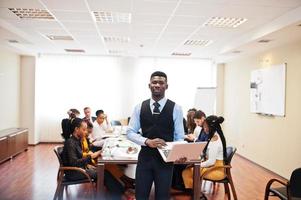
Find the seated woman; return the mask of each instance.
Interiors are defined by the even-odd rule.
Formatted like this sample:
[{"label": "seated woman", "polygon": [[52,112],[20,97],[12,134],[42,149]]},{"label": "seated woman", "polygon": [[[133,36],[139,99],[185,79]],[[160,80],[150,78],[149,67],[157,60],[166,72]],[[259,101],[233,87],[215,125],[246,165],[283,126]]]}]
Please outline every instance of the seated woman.
[{"label": "seated woman", "polygon": [[[208,140],[207,144],[204,149],[203,153],[205,156],[205,160],[201,163],[201,167],[200,171],[201,175],[206,171],[212,167],[219,166],[224,166],[224,160],[226,157],[226,143],[224,135],[220,125],[224,120],[224,118],[211,115],[205,119],[209,129],[208,136]],[[184,184],[186,189],[191,189],[193,186],[193,167],[187,167],[182,173]],[[206,175],[206,177],[215,180],[220,180],[225,177],[225,173],[224,169],[220,168],[213,171]]]},{"label": "seated woman", "polygon": [[[65,166],[70,166],[79,167],[85,170],[89,174],[92,179],[97,179],[97,175],[96,170],[92,168],[88,168],[88,164],[92,163],[92,159],[97,159],[100,155],[101,152],[99,151],[93,153],[89,153],[86,157],[83,157],[82,147],[81,140],[85,135],[87,131],[87,123],[79,118],[74,118],[69,122],[70,129],[69,129],[72,133],[71,137],[65,141],[63,150],[62,155],[62,161]],[[117,199],[120,199],[122,194],[124,193],[124,189],[122,185],[114,178],[110,172],[105,171],[105,184],[108,189],[111,196]],[[83,174],[77,171],[66,171],[65,175],[67,179],[72,180],[76,180],[86,178]]]},{"label": "seated woman", "polygon": [[[134,180],[126,176],[119,166],[115,164],[106,164],[105,166],[105,170],[106,170],[112,174],[116,180],[120,181],[124,184],[126,188],[133,188],[134,186]],[[89,136],[92,132],[93,128],[93,124],[89,121],[85,120],[85,121],[87,124],[87,130],[83,138],[82,139],[82,148],[83,156],[84,158],[93,153],[93,149],[91,152],[91,147],[93,147],[89,140]],[[91,164],[87,166],[90,168],[94,168],[95,169],[97,163],[97,159],[91,159],[91,163],[88,164]]]}]

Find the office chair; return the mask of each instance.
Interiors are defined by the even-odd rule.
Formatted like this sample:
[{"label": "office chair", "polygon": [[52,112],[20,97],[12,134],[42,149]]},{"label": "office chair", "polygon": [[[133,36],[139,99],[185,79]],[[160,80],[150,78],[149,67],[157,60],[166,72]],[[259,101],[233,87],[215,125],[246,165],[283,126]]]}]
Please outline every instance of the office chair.
[{"label": "office chair", "polygon": [[111,122],[111,126],[121,126],[122,125],[120,121],[118,120],[112,120]]},{"label": "office chair", "polygon": [[[289,181],[285,182],[282,181],[278,179],[272,179],[267,183],[265,191],[265,195],[264,200],[268,200],[269,198],[269,196],[276,196],[282,200],[301,200],[301,168],[296,168],[292,173]],[[283,185],[282,187],[278,187],[272,188],[271,187],[274,182],[281,183],[279,184]]]},{"label": "office chair", "polygon": [[[91,179],[91,177],[86,173],[84,169],[77,167],[63,166],[62,158],[61,157],[63,149],[63,146],[56,146],[54,149],[54,151],[58,159],[60,165],[58,170],[57,179],[57,187],[54,196],[53,200],[60,199],[64,198],[63,197],[63,195],[64,187],[67,191],[67,187],[70,185],[81,184],[86,183],[90,183],[92,189],[91,191],[91,195],[93,199],[94,197],[94,187],[93,182],[94,184],[95,180]],[[79,180],[73,181],[66,179],[65,175],[65,171],[67,171],[68,170],[72,170],[77,171],[85,175],[86,177],[85,179],[81,179]]]},{"label": "office chair", "polygon": [[[231,196],[229,186],[228,184],[230,184],[231,189],[234,200],[237,200],[237,197],[233,181],[231,173],[231,167],[232,169],[231,162],[231,161],[236,151],[236,148],[234,147],[227,147],[226,150],[226,155],[225,164],[226,165],[222,166],[213,167],[206,171],[202,174],[200,183],[201,182],[202,184],[202,180],[210,181],[214,183],[213,184],[215,187],[215,183],[223,183],[225,188],[225,193],[227,194],[228,200],[232,199],[231,198]],[[220,168],[224,168],[226,177],[224,179],[220,180],[213,180],[206,178],[206,175],[215,170]]]}]

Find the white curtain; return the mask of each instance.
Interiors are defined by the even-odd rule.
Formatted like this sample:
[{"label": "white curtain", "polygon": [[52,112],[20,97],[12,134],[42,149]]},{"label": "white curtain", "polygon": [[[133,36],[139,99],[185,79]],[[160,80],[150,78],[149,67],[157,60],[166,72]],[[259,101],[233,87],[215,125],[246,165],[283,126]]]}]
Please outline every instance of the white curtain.
[{"label": "white curtain", "polygon": [[216,70],[210,60],[190,59],[137,58],[106,57],[96,56],[80,56],[42,55],[37,59],[36,72],[36,96],[35,101],[36,109],[36,129],[40,137],[40,141],[62,141],[60,136],[61,130],[60,123],[62,118],[67,117],[66,111],[71,108],[77,108],[81,113],[83,118],[83,108],[87,106],[91,106],[93,115],[97,109],[103,109],[108,115],[109,119],[116,119],[127,118],[131,113],[135,105],[145,99],[150,98],[150,92],[148,88],[149,78],[152,72],[158,70],[164,71],[168,77],[169,88],[166,92],[166,96],[182,106],[185,115],[187,110],[194,105],[195,91],[197,87],[210,87],[215,86],[215,78]]}]

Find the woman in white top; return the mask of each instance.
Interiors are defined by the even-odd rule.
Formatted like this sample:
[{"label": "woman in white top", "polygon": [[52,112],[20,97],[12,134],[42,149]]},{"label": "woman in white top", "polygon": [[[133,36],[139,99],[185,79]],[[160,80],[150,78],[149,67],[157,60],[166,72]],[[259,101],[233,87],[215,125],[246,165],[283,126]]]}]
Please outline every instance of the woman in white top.
[{"label": "woman in white top", "polygon": [[[224,160],[226,157],[226,143],[224,135],[220,125],[224,120],[224,118],[211,115],[211,116],[207,117],[205,121],[209,128],[209,138],[207,144],[204,149],[203,153],[205,156],[205,161],[201,163],[201,167],[200,171],[201,175],[206,171],[212,167],[220,166],[224,166]],[[193,188],[193,167],[187,167],[182,173],[184,184],[186,189]],[[214,180],[220,180],[225,178],[225,173],[224,169],[220,168],[213,171],[206,175],[206,179],[207,178]]]}]

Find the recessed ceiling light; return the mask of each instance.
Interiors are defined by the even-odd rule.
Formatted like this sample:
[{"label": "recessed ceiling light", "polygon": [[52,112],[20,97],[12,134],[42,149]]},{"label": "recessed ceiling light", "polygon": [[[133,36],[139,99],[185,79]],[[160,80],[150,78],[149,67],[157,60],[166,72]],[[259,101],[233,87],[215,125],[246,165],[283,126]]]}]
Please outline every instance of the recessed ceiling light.
[{"label": "recessed ceiling light", "polygon": [[21,19],[32,19],[49,20],[53,20],[54,18],[48,11],[43,9],[21,8],[7,8],[12,12],[18,17]]},{"label": "recessed ceiling light", "polygon": [[267,43],[273,40],[267,39],[261,39],[263,40],[259,40],[258,43]]},{"label": "recessed ceiling light", "polygon": [[85,53],[85,50],[81,49],[65,49],[66,52],[79,53]]},{"label": "recessed ceiling light", "polygon": [[209,45],[214,41],[210,40],[186,40],[184,44],[185,45],[200,46],[207,46]]},{"label": "recessed ceiling light", "polygon": [[104,23],[112,24],[117,23],[126,23],[130,24],[131,22],[131,13],[124,13],[116,12],[98,11],[93,11],[94,20],[97,22]]},{"label": "recessed ceiling light", "polygon": [[112,43],[110,42],[115,43],[129,43],[130,39],[129,37],[122,37],[108,36],[104,36],[104,41],[110,43],[108,42]]},{"label": "recessed ceiling light", "polygon": [[245,18],[240,18],[222,17],[212,17],[204,23],[204,26],[210,26],[222,28],[235,28],[239,26],[248,20]]},{"label": "recessed ceiling light", "polygon": [[53,35],[46,35],[47,38],[51,40],[65,40],[70,41],[74,40],[71,36],[67,36]]},{"label": "recessed ceiling light", "polygon": [[192,54],[189,52],[174,52],[170,55],[175,56],[189,56]]}]

